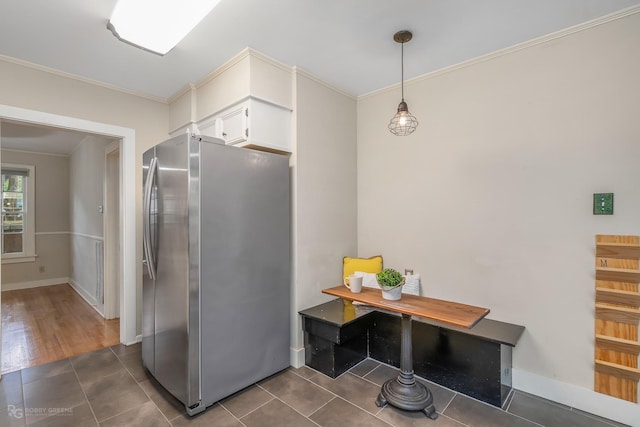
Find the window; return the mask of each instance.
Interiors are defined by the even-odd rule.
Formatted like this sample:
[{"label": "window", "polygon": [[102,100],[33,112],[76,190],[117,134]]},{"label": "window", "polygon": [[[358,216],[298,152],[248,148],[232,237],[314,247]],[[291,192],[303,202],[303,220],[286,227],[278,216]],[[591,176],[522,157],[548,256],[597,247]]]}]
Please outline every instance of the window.
[{"label": "window", "polygon": [[1,202],[2,210],[2,263],[35,261],[35,213],[34,209],[35,167],[30,165],[23,165],[3,163],[1,168],[2,176],[2,198]]}]

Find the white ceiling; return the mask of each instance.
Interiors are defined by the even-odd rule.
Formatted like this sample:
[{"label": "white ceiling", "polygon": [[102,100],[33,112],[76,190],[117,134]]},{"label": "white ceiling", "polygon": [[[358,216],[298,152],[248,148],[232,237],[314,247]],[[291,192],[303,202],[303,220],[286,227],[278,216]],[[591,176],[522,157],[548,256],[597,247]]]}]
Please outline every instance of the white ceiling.
[{"label": "white ceiling", "polygon": [[141,50],[117,40],[105,25],[117,0],[1,0],[0,5],[0,54],[166,100],[188,83],[195,83],[247,46],[291,66],[296,65],[340,89],[355,95],[360,95],[400,82],[400,48],[391,38],[396,31],[406,28],[414,33],[414,39],[405,46],[405,77],[410,78],[588,21],[639,4],[640,0],[277,0],[224,0],[175,48],[163,57]]},{"label": "white ceiling", "polygon": [[[106,84],[164,101],[189,83],[195,83],[246,47],[251,47],[290,66],[298,66],[347,93],[361,95],[398,83],[400,79],[400,46],[393,41],[393,33],[406,28],[414,33],[413,40],[405,46],[405,80],[586,22],[640,4],[640,0],[271,0],[224,0],[176,47],[165,56],[154,55],[117,40],[105,26],[117,0],[0,0],[0,59],[22,61]],[[2,122],[2,144],[6,148],[62,154],[69,154],[86,135],[62,130]]]}]

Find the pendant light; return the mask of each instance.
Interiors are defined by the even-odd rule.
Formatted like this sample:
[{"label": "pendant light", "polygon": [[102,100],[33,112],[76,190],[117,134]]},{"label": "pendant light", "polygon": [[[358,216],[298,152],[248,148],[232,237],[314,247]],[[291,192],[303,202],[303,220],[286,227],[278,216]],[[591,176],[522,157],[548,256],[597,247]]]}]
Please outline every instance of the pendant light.
[{"label": "pendant light", "polygon": [[412,38],[412,32],[405,30],[403,30],[396,33],[393,38],[396,42],[401,44],[401,81],[402,99],[398,107],[397,112],[389,122],[388,128],[391,133],[397,136],[407,136],[414,132],[418,125],[417,119],[409,112],[407,104],[404,99],[404,43],[409,42]]}]

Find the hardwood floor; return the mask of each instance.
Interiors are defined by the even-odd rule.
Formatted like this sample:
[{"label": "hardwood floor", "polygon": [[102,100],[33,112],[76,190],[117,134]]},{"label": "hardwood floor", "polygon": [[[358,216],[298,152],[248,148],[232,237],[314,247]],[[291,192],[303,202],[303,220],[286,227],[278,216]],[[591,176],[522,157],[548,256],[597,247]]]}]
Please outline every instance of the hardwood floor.
[{"label": "hardwood floor", "polygon": [[119,319],[105,320],[67,284],[62,284],[28,289],[2,292],[1,299],[2,344],[1,367],[2,374],[66,358],[109,346],[119,344]]}]

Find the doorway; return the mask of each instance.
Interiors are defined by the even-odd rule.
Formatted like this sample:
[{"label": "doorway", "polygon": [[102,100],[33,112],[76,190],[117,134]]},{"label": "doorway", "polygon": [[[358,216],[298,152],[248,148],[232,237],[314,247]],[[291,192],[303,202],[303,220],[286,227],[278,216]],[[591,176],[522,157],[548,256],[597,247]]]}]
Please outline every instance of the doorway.
[{"label": "doorway", "polygon": [[[105,226],[110,221],[117,226],[118,202],[110,200],[114,212],[106,209],[106,188],[116,188],[113,197],[118,197],[118,141],[82,132],[73,132],[53,127],[3,120],[1,146],[3,185],[3,240],[10,242],[28,240],[28,235],[34,236],[33,253],[17,250],[25,245],[4,245],[2,258],[2,328],[5,334],[2,356],[2,372],[8,372],[119,344],[118,294],[118,263],[114,267],[105,257]],[[108,145],[112,148],[110,172],[115,185],[106,185],[107,172],[104,151]],[[29,168],[23,175],[15,175],[19,165]],[[105,289],[105,277],[113,277],[111,288]],[[111,311],[105,317],[105,304]],[[105,273],[116,269],[115,275]]]},{"label": "doorway", "polygon": [[136,314],[137,300],[136,296],[138,271],[137,254],[138,228],[136,215],[135,156],[135,133],[133,129],[116,126],[70,117],[30,110],[4,105],[0,105],[0,120],[4,119],[14,121],[55,127],[98,135],[118,140],[118,158],[120,191],[119,196],[118,235],[120,244],[119,249],[119,286],[120,342],[124,344],[132,344],[138,341]]}]

